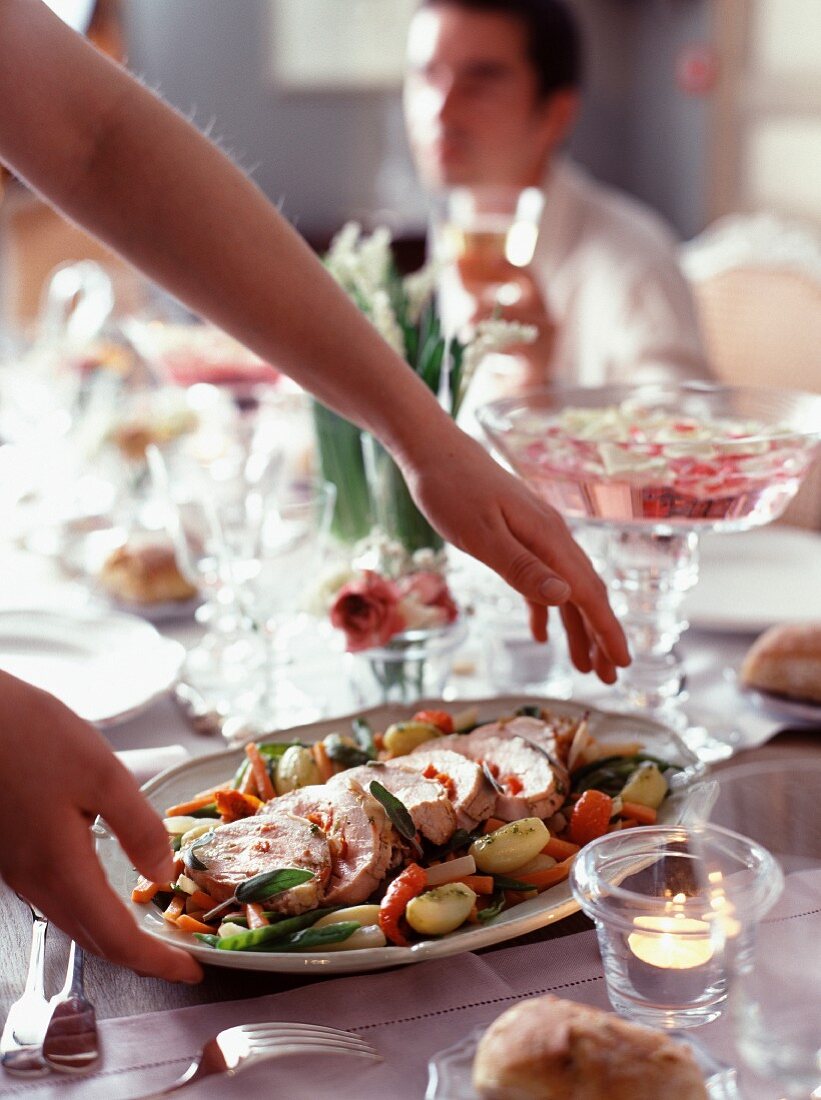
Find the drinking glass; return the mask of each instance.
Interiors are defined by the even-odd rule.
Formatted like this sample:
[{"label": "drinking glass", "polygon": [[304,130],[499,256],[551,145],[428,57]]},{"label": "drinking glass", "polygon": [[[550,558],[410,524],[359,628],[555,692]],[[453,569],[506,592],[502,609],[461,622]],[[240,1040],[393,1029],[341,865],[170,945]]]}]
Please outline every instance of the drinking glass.
[{"label": "drinking glass", "polygon": [[669,1030],[687,1029],[711,1022],[720,1015],[727,995],[728,961],[748,951],[753,927],[776,900],[784,882],[776,861],[760,844],[722,828],[710,824],[694,826],[652,826],[606,834],[581,849],[571,870],[571,887],[584,912],[595,921],[609,999],[617,1012],[645,1024]]},{"label": "drinking glass", "polygon": [[598,565],[608,582],[614,608],[623,620],[633,655],[633,665],[621,672],[615,692],[623,709],[650,713],[680,731],[691,748],[707,761],[731,755],[733,735],[716,716],[691,718],[684,706],[685,669],[675,647],[688,624],[681,614],[682,599],[698,580],[698,540],[703,531],[736,532],[771,522],[779,516],[795,494],[814,457],[821,434],[821,397],[795,392],[685,382],[681,385],[607,386],[586,389],[556,387],[494,402],[478,410],[479,423],[500,453],[537,494],[560,511],[582,533],[592,530],[600,544]]},{"label": "drinking glass", "polygon": [[728,1007],[738,1054],[746,1070],[778,1087],[771,1095],[804,1098],[821,1094],[821,889],[821,759],[797,754],[788,758],[733,766],[716,774],[719,792],[710,820],[742,832],[769,849],[786,878],[785,892],[777,905],[751,933],[747,951],[737,954],[731,971]]},{"label": "drinking glass", "polygon": [[491,286],[502,287],[515,280],[516,270],[525,268],[532,262],[538,240],[539,224],[544,205],[544,193],[536,187],[520,188],[497,186],[456,187],[448,192],[438,248],[439,255],[445,262],[454,263],[467,290]]}]

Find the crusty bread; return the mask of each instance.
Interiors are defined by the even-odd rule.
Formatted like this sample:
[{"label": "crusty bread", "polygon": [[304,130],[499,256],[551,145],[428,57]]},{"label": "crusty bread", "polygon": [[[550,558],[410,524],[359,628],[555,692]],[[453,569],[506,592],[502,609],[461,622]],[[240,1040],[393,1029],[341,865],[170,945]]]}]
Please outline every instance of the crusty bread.
[{"label": "crusty bread", "polygon": [[661,1100],[666,1097],[677,1100],[707,1100],[706,1086],[690,1049],[658,1031],[630,1023],[613,1014],[546,995],[524,1001],[505,1011],[481,1037],[473,1064],[473,1084],[481,1100]]},{"label": "crusty bread", "polygon": [[747,653],[741,668],[741,680],[747,686],[797,699],[821,703],[821,623],[797,625],[788,625],[772,627],[759,637]]},{"label": "crusty bread", "polygon": [[132,603],[149,604],[170,601],[183,601],[194,597],[197,591],[179,571],[172,546],[152,543],[136,546],[123,545],[111,553],[103,565],[100,574],[101,582],[110,595],[117,599]]}]

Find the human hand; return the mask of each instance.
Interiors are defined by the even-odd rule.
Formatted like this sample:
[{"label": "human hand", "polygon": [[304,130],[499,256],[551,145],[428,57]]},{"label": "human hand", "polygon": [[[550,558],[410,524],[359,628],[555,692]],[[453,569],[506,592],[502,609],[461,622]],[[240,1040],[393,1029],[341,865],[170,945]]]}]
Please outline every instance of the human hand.
[{"label": "human hand", "polygon": [[131,913],[112,891],[96,855],[90,827],[100,813],[140,872],[153,881],[171,881],[173,864],[165,831],[132,777],[97,731],[52,696],[6,674],[0,672],[0,773],[4,778],[4,790],[0,805],[0,874],[7,884],[36,906],[85,949],[142,973],[176,981],[196,982],[203,976],[200,966],[186,952],[160,942],[138,928]]},{"label": "human hand", "polygon": [[414,498],[440,533],[454,545],[487,564],[524,596],[530,607],[531,629],[536,640],[546,641],[548,605],[559,605],[573,663],[582,673],[594,670],[604,683],[615,683],[617,666],[626,666],[630,661],[625,635],[608,602],[606,588],[556,510],[536,498],[522,481],[506,472],[476,441],[455,428],[439,434],[435,448],[427,438],[418,453],[399,461]]}]

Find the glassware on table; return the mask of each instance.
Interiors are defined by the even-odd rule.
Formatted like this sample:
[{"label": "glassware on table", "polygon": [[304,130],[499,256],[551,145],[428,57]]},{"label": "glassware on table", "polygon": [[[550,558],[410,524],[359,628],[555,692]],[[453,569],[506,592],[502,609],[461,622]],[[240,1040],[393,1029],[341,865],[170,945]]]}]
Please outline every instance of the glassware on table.
[{"label": "glassware on table", "polygon": [[778,517],[795,494],[821,440],[821,397],[788,391],[689,383],[678,385],[614,385],[592,388],[556,388],[498,401],[479,409],[479,422],[498,451],[539,496],[558,509],[583,537],[591,531],[599,549],[591,555],[607,579],[614,605],[625,624],[634,663],[620,674],[617,689],[624,707],[650,713],[681,731],[688,743],[705,760],[721,758],[731,753],[732,733],[708,733],[704,722],[692,722],[683,707],[685,671],[674,647],[688,624],[681,614],[682,599],[698,580],[698,538],[706,530],[733,532],[768,523]]},{"label": "glassware on table", "polygon": [[468,628],[463,617],[450,624],[435,628],[408,630],[396,635],[384,645],[346,655],[350,682],[357,706],[368,707],[392,703],[411,704],[420,699],[438,699],[443,697],[447,681],[453,666],[454,655],[467,638]]},{"label": "glassware on table", "polygon": [[[719,792],[710,820],[746,834],[769,849],[786,877],[786,887],[778,906],[753,931],[746,952],[737,954],[731,974],[728,1014],[733,1026],[738,1054],[746,1069],[778,1086],[777,1095],[800,1099],[819,1094],[821,1078],[821,917],[821,761],[817,756],[793,754],[786,758],[738,764],[715,774]],[[820,922],[809,927],[806,920]]]},{"label": "glassware on table", "polygon": [[303,612],[299,602],[324,568],[336,487],[319,479],[280,483],[273,494],[258,503],[260,515],[251,517],[254,537],[253,552],[246,557],[236,557],[230,565],[234,591],[243,616],[262,647],[256,675],[249,683],[252,694],[247,705],[235,709],[232,722],[222,730],[229,740],[240,741],[281,728],[313,721],[323,716],[316,694],[301,690],[293,680],[289,670],[289,629]]},{"label": "glassware on table", "polygon": [[734,959],[749,949],[751,930],[777,899],[784,881],[775,859],[760,845],[731,831],[711,825],[691,826],[652,826],[606,834],[581,849],[571,871],[571,887],[584,912],[595,921],[609,998],[616,1011],[639,1022],[669,1030],[687,1029],[711,1022],[721,1014],[727,994],[727,975]]}]

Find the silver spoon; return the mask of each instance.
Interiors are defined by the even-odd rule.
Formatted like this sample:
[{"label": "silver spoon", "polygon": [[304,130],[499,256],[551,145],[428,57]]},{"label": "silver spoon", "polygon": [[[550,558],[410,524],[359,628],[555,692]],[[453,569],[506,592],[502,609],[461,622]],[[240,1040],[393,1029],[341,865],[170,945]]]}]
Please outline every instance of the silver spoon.
[{"label": "silver spoon", "polygon": [[10,1007],[0,1041],[0,1063],[7,1072],[23,1076],[40,1076],[48,1072],[48,1067],[42,1056],[42,1044],[50,1013],[50,1005],[44,994],[44,957],[48,920],[42,913],[21,897],[31,910],[33,919],[30,958],[26,983],[23,995]]},{"label": "silver spoon", "polygon": [[72,1073],[81,1073],[89,1069],[99,1056],[99,1046],[94,1007],[85,995],[83,979],[84,963],[84,951],[72,940],[64,988],[50,1000],[53,1010],[43,1043],[43,1057],[50,1067],[61,1072]]}]

